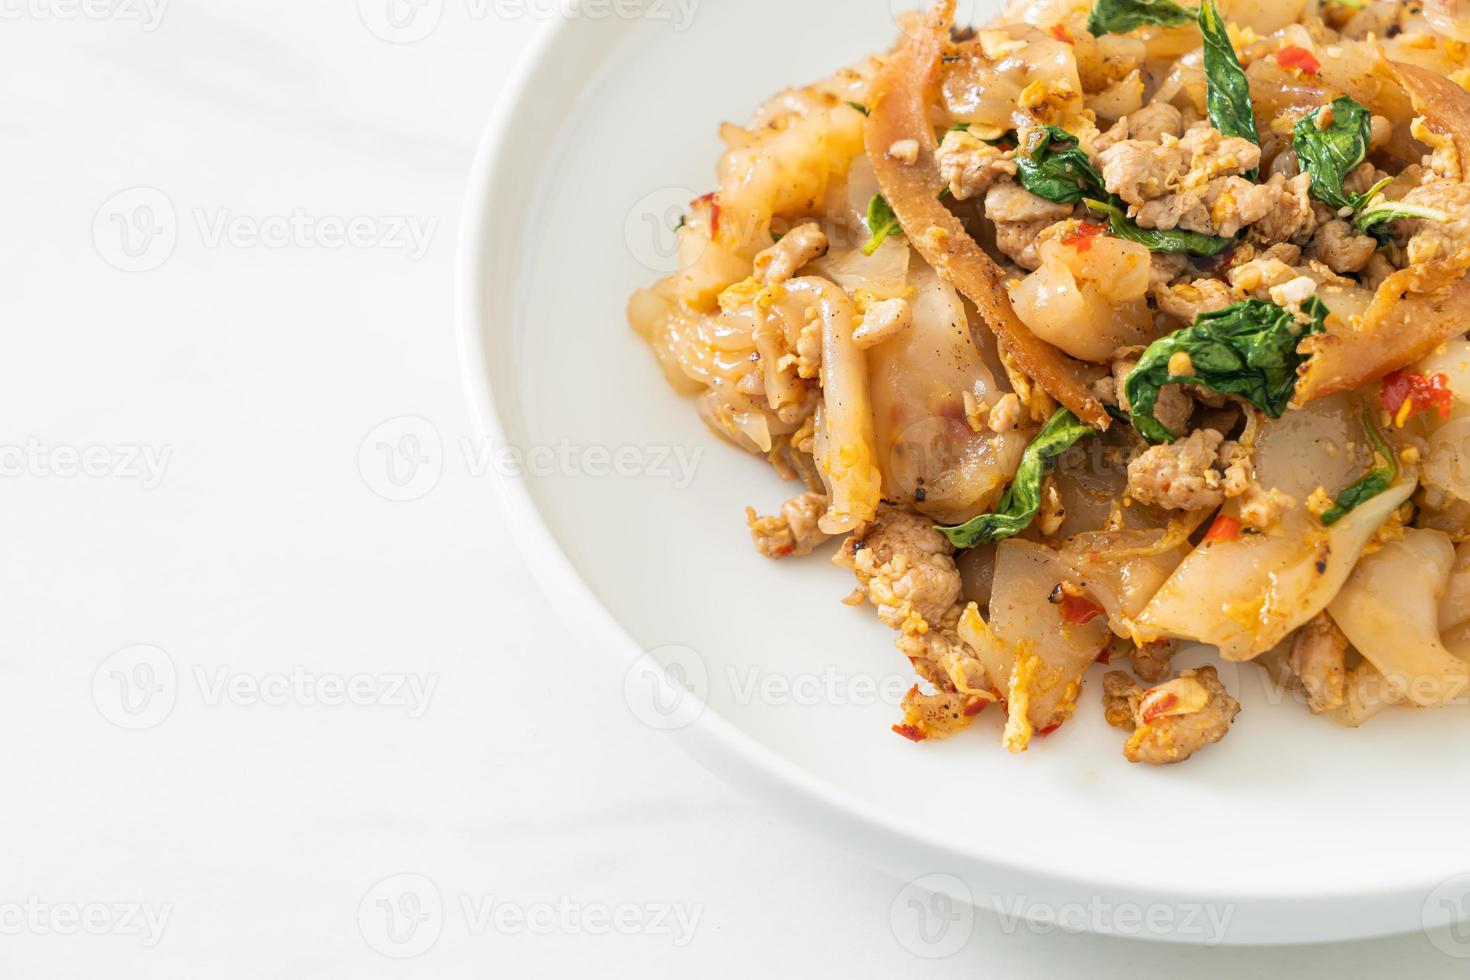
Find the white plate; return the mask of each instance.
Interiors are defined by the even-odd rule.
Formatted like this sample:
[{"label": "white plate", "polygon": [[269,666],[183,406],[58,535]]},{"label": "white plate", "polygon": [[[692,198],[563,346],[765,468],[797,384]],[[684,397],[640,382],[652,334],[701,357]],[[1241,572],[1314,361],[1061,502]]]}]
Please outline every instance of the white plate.
[{"label": "white plate", "polygon": [[[951,741],[915,746],[888,731],[911,674],[872,612],[840,605],[852,582],[820,557],[772,564],[753,552],[742,518],[747,503],[769,510],[792,491],[761,463],[717,441],[666,383],[622,313],[629,292],[666,272],[672,223],[683,203],[714,186],[718,122],[741,119],[782,86],[809,82],[888,44],[895,33],[887,0],[703,0],[683,30],[677,0],[650,0],[651,16],[620,20],[609,3],[591,0],[585,16],[562,19],[540,37],[492,122],[470,180],[460,265],[463,343],[468,386],[487,440],[533,453],[520,477],[504,481],[507,511],[538,578],[594,654],[629,662],[628,698],[641,717],[674,730],[706,764],[816,826],[825,837],[901,875],[996,908],[1081,928],[1187,942],[1305,942],[1390,934],[1450,921],[1461,911],[1470,869],[1470,743],[1461,712],[1393,712],[1357,732],[1337,728],[1263,686],[1253,666],[1222,672],[1245,706],[1230,737],[1180,767],[1130,767],[1120,754],[1122,737],[1103,724],[1094,674],[1075,720],[1019,758],[1000,749],[998,711]],[[662,713],[636,663],[643,651],[656,651],[697,694]],[[659,465],[664,455],[699,458],[689,485]],[[626,474],[597,476],[617,448]]]}]

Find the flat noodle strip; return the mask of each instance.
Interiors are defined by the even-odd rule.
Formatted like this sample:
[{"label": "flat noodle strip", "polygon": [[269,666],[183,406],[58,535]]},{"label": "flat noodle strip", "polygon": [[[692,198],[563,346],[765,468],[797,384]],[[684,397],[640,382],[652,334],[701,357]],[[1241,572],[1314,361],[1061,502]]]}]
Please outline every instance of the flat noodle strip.
[{"label": "flat noodle strip", "polygon": [[[955,0],[941,0],[927,14],[923,28],[887,62],[873,84],[864,136],[867,152],[883,193],[914,248],[946,280],[974,303],[999,341],[1023,371],[1055,399],[1093,427],[1106,430],[1112,419],[1091,391],[1080,364],[1035,335],[1017,318],[1003,284],[1003,272],[936,196],[943,183],[934,156],[938,144],[928,115],[927,96],[936,79],[954,12]],[[890,157],[888,149],[903,140],[917,140],[922,150],[918,161],[909,165]]]},{"label": "flat noodle strip", "polygon": [[[1327,332],[1307,339],[1298,350],[1311,358],[1302,366],[1293,404],[1298,407],[1316,399],[1357,388],[1422,359],[1447,340],[1464,333],[1470,321],[1470,282],[1464,277],[1470,268],[1470,249],[1464,249],[1450,257],[1399,271],[1383,282],[1358,326],[1330,317]],[[1452,138],[1463,165],[1470,164],[1470,93],[1441,77],[1416,66],[1382,60],[1376,70],[1394,76],[1409,95],[1415,108],[1431,128]]]},{"label": "flat noodle strip", "polygon": [[1464,253],[1452,259],[1402,270],[1389,277],[1378,290],[1358,329],[1330,317],[1328,332],[1308,338],[1299,349],[1311,358],[1303,367],[1293,403],[1295,407],[1337,393],[1351,391],[1426,357],[1443,342],[1464,333],[1470,321],[1470,283],[1465,277],[1470,257]]},{"label": "flat noodle strip", "polygon": [[1463,163],[1470,163],[1470,95],[1458,85],[1446,78],[1416,65],[1390,61],[1391,70],[1410,97],[1415,111],[1424,116],[1431,128],[1452,138]]}]

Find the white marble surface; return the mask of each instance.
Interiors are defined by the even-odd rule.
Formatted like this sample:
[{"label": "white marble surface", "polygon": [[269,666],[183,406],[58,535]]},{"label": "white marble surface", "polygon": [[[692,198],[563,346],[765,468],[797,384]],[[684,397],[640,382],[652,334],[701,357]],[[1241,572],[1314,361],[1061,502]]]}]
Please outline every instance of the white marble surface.
[{"label": "white marble surface", "polygon": [[[472,432],[460,392],[452,316],[452,256],[462,184],[487,109],[546,6],[446,0],[438,26],[415,44],[389,44],[367,27],[355,0],[0,0],[0,150],[3,154],[0,428],[0,752],[10,788],[0,809],[0,973],[9,978],[751,976],[1298,976],[1462,976],[1466,967],[1421,936],[1332,948],[1240,951],[1170,948],[1012,927],[985,911],[953,957],[924,963],[891,932],[890,911],[900,886],[729,790],[624,707],[621,668],[581,657],[508,543],[490,478],[463,447]],[[381,448],[428,461],[407,484]],[[413,933],[402,923],[415,895],[422,901]]]}]

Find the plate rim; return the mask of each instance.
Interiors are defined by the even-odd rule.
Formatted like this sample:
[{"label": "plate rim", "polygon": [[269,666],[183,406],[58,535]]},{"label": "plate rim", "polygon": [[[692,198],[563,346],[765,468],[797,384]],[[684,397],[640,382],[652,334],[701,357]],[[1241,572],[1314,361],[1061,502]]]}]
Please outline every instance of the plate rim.
[{"label": "plate rim", "polygon": [[[785,814],[794,812],[807,830],[842,830],[833,844],[901,879],[937,874],[963,875],[998,896],[1006,892],[1063,904],[1102,895],[1118,904],[1133,902],[1176,904],[1226,903],[1249,912],[1222,945],[1306,944],[1398,935],[1449,924],[1453,917],[1433,920],[1423,902],[1437,883],[1389,886],[1379,891],[1334,891],[1327,887],[1293,892],[1156,890],[1141,893],[1125,881],[1079,873],[1065,876],[1006,860],[1002,853],[961,852],[925,839],[882,808],[827,781],[761,743],[690,692],[675,688],[660,668],[652,672],[669,696],[696,699],[696,718],[670,735],[711,773]],[[455,261],[455,302],[461,381],[477,435],[488,444],[509,444],[497,394],[486,370],[488,326],[481,300],[485,283],[496,276],[506,297],[516,294],[516,274],[495,273],[486,261],[490,208],[507,171],[506,157],[515,118],[523,110],[536,77],[574,30],[591,21],[568,18],[540,24],[504,83],[483,130],[466,181]],[[629,669],[655,664],[576,571],[524,483],[492,468],[499,504],[514,543],[540,589],[582,626],[573,635],[604,638]],[[1199,935],[1147,934],[1136,938],[1190,945],[1205,942]],[[1310,915],[1302,915],[1303,902],[1315,906]]]}]

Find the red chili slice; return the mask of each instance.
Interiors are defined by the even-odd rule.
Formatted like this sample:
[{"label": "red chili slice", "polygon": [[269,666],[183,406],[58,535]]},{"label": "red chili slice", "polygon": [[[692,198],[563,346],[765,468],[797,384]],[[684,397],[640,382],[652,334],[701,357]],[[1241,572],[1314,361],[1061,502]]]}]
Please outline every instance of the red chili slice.
[{"label": "red chili slice", "polygon": [[[1142,715],[1142,720],[1145,724],[1149,724],[1166,713],[1178,704],[1178,696],[1172,693],[1166,693],[1159,697],[1145,709]],[[1149,700],[1146,693],[1143,700]]]},{"label": "red chili slice", "polygon": [[1421,413],[1432,410],[1436,410],[1442,419],[1447,419],[1450,415],[1455,393],[1449,388],[1449,377],[1443,373],[1427,376],[1421,372],[1400,370],[1383,377],[1380,395],[1380,402],[1382,406],[1400,427]]},{"label": "red chili slice", "polygon": [[1283,68],[1294,68],[1308,74],[1318,74],[1321,66],[1317,58],[1308,50],[1295,45],[1285,45],[1275,55],[1277,61]]},{"label": "red chili slice", "polygon": [[710,204],[710,229],[712,237],[718,235],[721,215],[721,209],[717,192],[711,192],[693,200],[690,205],[695,206],[706,203]]},{"label": "red chili slice", "polygon": [[906,724],[892,726],[892,731],[914,742],[923,742],[927,737],[918,727]]},{"label": "red chili slice", "polygon": [[1080,252],[1086,252],[1091,248],[1093,239],[1102,232],[1102,225],[1087,223],[1081,223],[1070,233],[1061,240],[1062,244],[1074,248]]},{"label": "red chili slice", "polygon": [[1242,532],[1242,524],[1238,519],[1227,515],[1219,515],[1213,523],[1203,539],[1207,542],[1235,541],[1240,539]]},{"label": "red chili slice", "polygon": [[1067,595],[1060,605],[1060,611],[1063,618],[1071,624],[1080,626],[1089,622],[1105,611],[1100,606],[1087,599],[1077,596]]}]

